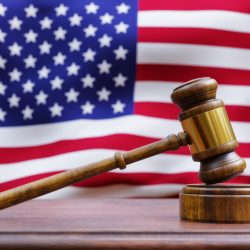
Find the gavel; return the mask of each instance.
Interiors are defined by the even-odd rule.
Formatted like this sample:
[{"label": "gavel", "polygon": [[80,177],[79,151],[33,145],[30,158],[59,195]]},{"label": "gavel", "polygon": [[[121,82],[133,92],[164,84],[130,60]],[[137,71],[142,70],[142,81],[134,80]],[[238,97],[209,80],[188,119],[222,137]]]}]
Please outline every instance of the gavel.
[{"label": "gavel", "polygon": [[216,93],[218,86],[216,80],[206,77],[192,80],[174,89],[171,98],[182,110],[179,116],[183,131],[176,135],[172,134],[161,140],[148,145],[137,148],[127,152],[118,152],[112,157],[81,167],[73,169],[15,188],[0,193],[0,210],[40,196],[49,193],[94,176],[117,168],[124,169],[127,165],[158,154],[168,150],[176,150],[181,146],[189,145],[193,160],[200,162],[199,179],[206,184],[212,184],[222,182],[230,179],[242,173],[246,166],[246,162],[234,151],[238,144],[231,125],[228,118],[223,101],[216,99]]}]

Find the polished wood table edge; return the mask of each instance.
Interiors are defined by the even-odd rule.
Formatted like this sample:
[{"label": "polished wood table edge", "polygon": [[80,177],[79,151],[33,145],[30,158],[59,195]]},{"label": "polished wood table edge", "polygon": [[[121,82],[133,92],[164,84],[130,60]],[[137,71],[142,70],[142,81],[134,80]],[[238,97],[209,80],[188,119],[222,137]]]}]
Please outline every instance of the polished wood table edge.
[{"label": "polished wood table edge", "polygon": [[36,200],[8,209],[0,211],[0,249],[26,250],[33,249],[90,249],[94,250],[135,249],[183,249],[187,250],[192,249],[219,249],[217,250],[225,249],[229,250],[234,249],[250,249],[250,224],[218,224],[194,223],[182,221],[179,218],[178,200],[174,199],[75,199],[71,200]]},{"label": "polished wood table edge", "polygon": [[217,250],[224,249],[230,250],[235,249],[250,249],[250,245],[249,234],[241,235],[222,235],[209,235],[175,234],[152,234],[134,235],[126,234],[122,235],[84,234],[80,233],[76,234],[50,234],[45,233],[41,234],[0,234],[0,250],[11,249],[55,249],[93,249],[91,250],[108,249],[112,250],[116,249],[177,249],[175,250],[184,249],[219,249]]}]

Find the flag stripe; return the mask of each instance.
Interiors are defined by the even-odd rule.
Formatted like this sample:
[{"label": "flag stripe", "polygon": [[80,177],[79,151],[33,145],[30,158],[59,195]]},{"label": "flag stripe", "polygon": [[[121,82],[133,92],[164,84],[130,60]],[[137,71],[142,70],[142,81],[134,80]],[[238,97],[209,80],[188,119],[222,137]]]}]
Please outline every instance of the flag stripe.
[{"label": "flag stripe", "polygon": [[[137,81],[135,88],[135,98],[134,96],[136,102],[153,102],[172,103],[171,99],[171,95],[174,89],[180,86],[180,83],[167,82],[151,81]],[[217,98],[222,99],[226,105],[233,105],[250,106],[250,86],[244,86],[232,85],[220,84],[217,93]],[[231,95],[232,93],[238,93],[232,99]]]},{"label": "flag stripe", "polygon": [[[27,147],[13,148],[0,148],[0,164],[12,163],[30,160],[49,157],[66,153],[83,150],[92,149],[98,149],[98,148],[119,150],[126,151],[131,150],[137,147],[152,143],[160,139],[127,134],[116,134],[114,135],[106,136],[94,138],[86,138],[75,140],[60,141],[49,144],[38,146]],[[183,154],[190,154],[187,147],[182,147],[180,150],[172,152],[171,150],[166,153]],[[11,156],[15,155],[14,158]]]},{"label": "flag stripe", "polygon": [[172,11],[167,10],[163,11],[159,10],[153,11],[140,11],[138,14],[138,27],[171,27],[194,28],[203,28],[221,30],[250,33],[250,26],[248,25],[250,22],[250,15],[246,14],[228,11],[213,10],[181,11]]},{"label": "flag stripe", "polygon": [[215,46],[199,45],[162,43],[138,43],[137,50],[137,60],[138,64],[170,64],[181,65],[198,66],[211,67],[228,68],[248,70],[250,69],[250,50],[245,49],[231,48]]},{"label": "flag stripe", "polygon": [[[200,183],[197,172],[188,172],[173,174],[146,173],[113,173],[109,172],[80,182],[72,185],[78,187],[102,187],[108,185],[122,184],[137,185],[144,185],[167,184],[176,183],[180,184],[195,183]],[[55,174],[62,173],[62,170],[57,172],[52,172],[34,175],[3,183],[0,184],[0,191],[3,191],[22,185],[44,178],[51,176]]]},{"label": "flag stripe", "polygon": [[[1,171],[0,182],[6,182],[34,175],[52,172],[63,171],[88,164],[108,157],[112,157],[116,151],[115,150],[101,149],[93,149],[91,150],[86,150],[68,153],[62,155],[58,155],[41,159],[32,160],[9,164],[2,164]],[[116,169],[110,172],[117,173],[156,173],[167,174],[187,172],[197,172],[200,164],[198,162],[194,162],[190,156],[183,155],[165,154],[161,154],[135,163],[130,165],[123,171]],[[250,175],[250,169],[247,168],[244,173],[244,175]],[[250,162],[250,158],[245,158],[248,165]]]},{"label": "flag stripe", "polygon": [[[29,147],[11,148],[0,148],[0,164],[7,164],[14,163],[31,160],[44,158],[63,154],[73,152],[84,150],[95,149],[109,149],[125,151],[131,150],[138,147],[151,143],[155,142],[159,139],[126,134],[115,134],[115,135],[99,137],[97,138],[90,138],[74,140],[60,141],[49,144],[38,146]],[[237,151],[242,157],[246,157],[250,158],[250,154],[249,150],[250,146],[250,143],[241,143]],[[190,155],[189,147],[182,147],[176,151],[169,151],[165,152],[166,154],[185,155]]]},{"label": "flag stripe", "polygon": [[[176,119],[180,113],[180,109],[174,104],[170,103],[144,102],[137,102],[135,105],[135,114],[166,119]],[[237,121],[250,122],[250,106],[233,106],[227,105],[226,108],[228,114],[230,119],[230,121]]]},{"label": "flag stripe", "polygon": [[182,0],[168,1],[156,0],[152,1],[144,0],[140,0],[139,3],[139,8],[141,11],[144,10],[150,10],[148,11],[155,10],[199,10],[203,9],[216,10],[222,10],[235,11],[245,13],[250,13],[250,9],[249,2],[248,0],[240,0],[236,1],[232,0],[219,0],[221,1],[213,0],[201,0],[203,1],[197,0],[184,1]]},{"label": "flag stripe", "polygon": [[[130,185],[140,185],[138,186],[146,185],[173,184],[191,184],[189,183],[196,184],[201,183],[198,177],[198,172],[184,172],[182,173],[170,174],[148,173],[105,173],[80,182],[72,185],[76,187],[104,187],[110,185],[116,185],[120,184],[121,185],[125,184]],[[35,175],[26,177],[13,181],[6,182],[0,184],[0,192],[22,185],[44,178],[51,176],[55,174],[61,173],[61,171],[53,172]],[[250,176],[239,176],[234,179],[226,182],[228,183],[244,183],[250,180]]]},{"label": "flag stripe", "polygon": [[186,80],[207,76],[209,76],[215,79],[220,83],[226,84],[230,84],[249,85],[250,74],[250,70],[231,69],[210,67],[193,66],[168,64],[164,65],[160,64],[141,64],[143,63],[137,65],[137,77],[136,77],[138,81],[164,81],[183,82],[188,81]]},{"label": "flag stripe", "polygon": [[250,33],[243,33],[235,32],[220,30],[207,29],[195,28],[157,28],[156,27],[152,28],[142,27],[138,29],[138,41],[141,42],[169,43],[190,44],[211,45],[231,47],[244,48],[250,49]]},{"label": "flag stripe", "polygon": [[[17,147],[34,146],[52,143],[53,142],[63,140],[68,140],[84,138],[91,138],[116,134],[132,134],[142,136],[157,138],[164,138],[166,135],[182,131],[182,129],[179,121],[175,120],[148,117],[136,115],[113,119],[99,120],[77,120],[68,122],[53,124],[47,124],[40,126],[19,127],[7,128],[2,128],[0,131],[0,137],[2,140],[0,143],[0,147]],[[249,123],[245,122],[237,122],[233,121],[232,124],[239,142],[243,142],[250,143]],[[48,134],[48,137],[44,137],[44,134]],[[138,126],[138,124],[143,124],[143,126]],[[27,132],[31,136],[27,137]]]},{"label": "flag stripe", "polygon": [[[76,187],[104,187],[110,185],[126,184],[129,185],[153,185],[177,183],[180,184],[191,184],[189,183],[196,184],[201,183],[198,177],[198,172],[187,172],[170,174],[150,173],[114,173],[108,172],[110,173],[105,173],[77,183],[72,185]],[[17,186],[26,184],[44,178],[51,176],[55,174],[62,173],[59,171],[57,172],[53,172],[35,175],[22,178],[16,180],[3,183],[0,184],[0,190],[1,192],[9,189],[17,187]],[[239,176],[234,179],[226,182],[228,183],[244,183],[250,180],[250,176]]]}]

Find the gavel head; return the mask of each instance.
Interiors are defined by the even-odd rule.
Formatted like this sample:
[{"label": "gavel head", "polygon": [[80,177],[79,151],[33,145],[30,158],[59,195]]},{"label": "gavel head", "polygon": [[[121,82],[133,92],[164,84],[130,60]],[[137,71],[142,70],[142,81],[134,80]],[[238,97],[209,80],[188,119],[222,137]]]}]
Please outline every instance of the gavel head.
[{"label": "gavel head", "polygon": [[178,105],[182,110],[179,116],[183,129],[189,135],[190,145],[190,150],[194,161],[201,161],[199,176],[204,183],[210,184],[222,182],[232,178],[243,172],[246,166],[245,160],[240,157],[234,151],[238,144],[231,125],[227,115],[223,101],[216,99],[216,93],[218,85],[215,79],[207,77],[192,80],[182,85],[174,90],[171,96],[172,101]]}]

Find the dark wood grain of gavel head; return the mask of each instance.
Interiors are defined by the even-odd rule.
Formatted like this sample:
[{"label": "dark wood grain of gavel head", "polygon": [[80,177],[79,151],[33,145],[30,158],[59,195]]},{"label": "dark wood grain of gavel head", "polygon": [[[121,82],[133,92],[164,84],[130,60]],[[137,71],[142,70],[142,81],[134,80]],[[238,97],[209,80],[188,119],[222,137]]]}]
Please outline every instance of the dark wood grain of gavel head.
[{"label": "dark wood grain of gavel head", "polygon": [[246,162],[236,153],[234,151],[238,144],[233,131],[232,127],[228,118],[224,104],[222,100],[216,99],[216,93],[218,86],[217,81],[209,77],[205,77],[192,80],[182,85],[174,90],[171,96],[172,101],[178,105],[182,110],[179,116],[183,129],[188,134],[190,141],[190,152],[191,150],[193,160],[201,162],[199,176],[204,183],[210,184],[222,182],[232,178],[242,173],[246,166]]}]

